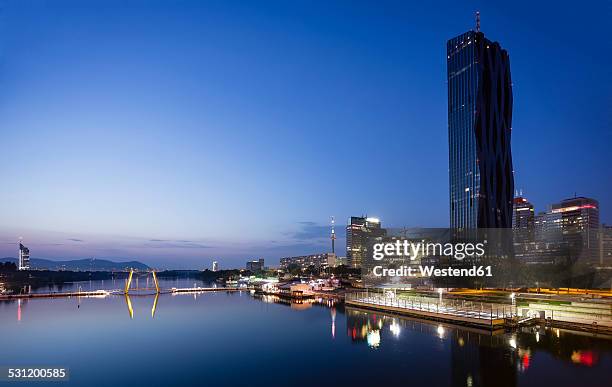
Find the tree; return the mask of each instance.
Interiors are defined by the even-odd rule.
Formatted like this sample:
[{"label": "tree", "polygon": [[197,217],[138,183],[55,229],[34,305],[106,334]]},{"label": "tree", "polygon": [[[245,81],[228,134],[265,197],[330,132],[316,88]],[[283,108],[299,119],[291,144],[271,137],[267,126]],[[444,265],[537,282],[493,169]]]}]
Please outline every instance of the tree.
[{"label": "tree", "polygon": [[10,272],[17,271],[17,266],[15,263],[11,262],[3,262],[5,263],[0,263],[0,271],[6,272]]}]

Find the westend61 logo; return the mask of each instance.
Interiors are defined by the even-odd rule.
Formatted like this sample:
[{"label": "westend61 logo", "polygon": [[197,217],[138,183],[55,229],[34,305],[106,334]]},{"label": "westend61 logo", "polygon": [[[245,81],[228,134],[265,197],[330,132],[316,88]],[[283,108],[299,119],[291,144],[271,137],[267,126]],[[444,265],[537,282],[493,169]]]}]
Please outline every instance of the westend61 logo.
[{"label": "westend61 logo", "polygon": [[[372,259],[377,262],[387,258],[393,265],[408,259],[412,262],[430,257],[446,257],[461,261],[467,258],[482,258],[485,254],[485,242],[459,242],[455,243],[413,242],[405,239],[387,243],[376,243],[372,245]],[[492,276],[491,266],[475,266],[461,268],[453,267],[440,268],[433,265],[421,265],[413,266],[403,265],[392,267],[385,267],[381,265],[372,266],[372,274],[377,277],[475,277]]]}]

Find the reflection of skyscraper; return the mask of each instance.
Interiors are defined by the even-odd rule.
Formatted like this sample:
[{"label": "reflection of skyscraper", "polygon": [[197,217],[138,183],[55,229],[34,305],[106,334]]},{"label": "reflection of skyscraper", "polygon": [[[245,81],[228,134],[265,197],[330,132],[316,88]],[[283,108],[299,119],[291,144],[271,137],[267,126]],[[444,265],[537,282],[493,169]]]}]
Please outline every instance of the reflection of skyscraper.
[{"label": "reflection of skyscraper", "polygon": [[369,217],[351,217],[346,231],[347,239],[346,238],[347,262],[348,266],[354,268],[360,268],[366,257],[368,250],[368,244],[373,243],[373,238],[377,238],[386,235],[386,230],[381,227],[380,219]]},{"label": "reflection of skyscraper", "polygon": [[518,382],[515,353],[511,347],[506,344],[504,340],[496,340],[488,336],[458,330],[450,337],[451,371],[451,385],[456,386],[516,386]]},{"label": "reflection of skyscraper", "polygon": [[512,219],[512,204],[514,185],[511,152],[512,92],[509,57],[507,52],[498,43],[487,40],[478,27],[476,31],[469,31],[449,40],[447,44],[448,111],[449,155],[450,221],[450,228],[510,228]]},{"label": "reflection of skyscraper", "polygon": [[19,250],[18,269],[21,270],[26,270],[30,269],[30,256],[29,249],[26,247],[21,243],[19,243]]}]

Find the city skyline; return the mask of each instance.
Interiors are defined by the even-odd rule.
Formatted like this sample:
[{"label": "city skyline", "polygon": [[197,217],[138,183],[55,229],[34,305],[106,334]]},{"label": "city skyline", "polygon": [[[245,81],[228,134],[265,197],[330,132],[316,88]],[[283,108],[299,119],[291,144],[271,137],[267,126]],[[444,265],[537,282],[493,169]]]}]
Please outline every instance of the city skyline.
[{"label": "city skyline", "polygon": [[[516,185],[539,211],[576,193],[600,200],[602,224],[611,220],[610,187],[605,164],[610,134],[607,118],[605,82],[594,79],[607,76],[608,51],[594,55],[592,35],[603,35],[604,16],[592,12],[587,21],[566,10],[529,4],[530,13],[522,12],[523,3],[504,8],[446,3],[451,15],[438,15],[431,9],[394,4],[384,12],[371,5],[314,9],[304,4],[277,5],[270,12],[212,3],[206,9],[193,5],[148,7],[144,16],[136,9],[100,4],[97,10],[108,16],[102,21],[92,9],[57,9],[49,15],[35,5],[12,5],[5,9],[7,40],[0,77],[5,89],[0,94],[3,139],[0,167],[5,184],[1,197],[0,256],[15,256],[18,237],[23,236],[34,258],[126,258],[169,267],[207,266],[215,258],[226,268],[260,256],[276,260],[281,257],[330,251],[328,217],[336,216],[339,231],[350,216],[369,215],[379,217],[389,226],[448,227],[448,157],[445,41],[474,27],[474,10],[481,9],[483,30],[489,39],[500,42],[510,53],[515,96],[512,141]],[[539,12],[563,21],[542,27]],[[293,14],[299,12],[301,24],[291,23]],[[346,168],[357,157],[360,161],[357,169]],[[559,53],[579,61],[560,61]],[[336,246],[344,246],[343,235],[338,235]],[[61,23],[69,15],[73,23]]]}]

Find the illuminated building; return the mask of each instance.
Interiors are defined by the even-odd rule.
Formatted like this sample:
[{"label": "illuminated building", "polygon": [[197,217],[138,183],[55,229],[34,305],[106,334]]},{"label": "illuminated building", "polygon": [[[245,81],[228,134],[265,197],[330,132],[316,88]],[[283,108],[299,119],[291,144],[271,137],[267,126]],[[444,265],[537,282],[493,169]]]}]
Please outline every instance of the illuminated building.
[{"label": "illuminated building", "polygon": [[488,40],[477,25],[476,31],[469,31],[449,40],[447,46],[449,169],[450,228],[511,228],[514,184],[511,151],[512,106],[513,102],[509,55],[498,43]]},{"label": "illuminated building", "polygon": [[576,197],[574,198],[566,199],[551,206],[551,214],[556,215],[558,220],[563,240],[568,243],[571,254],[576,258],[580,258],[587,259],[591,261],[598,261],[599,256],[598,235],[600,226],[599,217],[599,204],[597,200],[584,197]]},{"label": "illuminated building", "polygon": [[264,269],[264,258],[259,258],[261,259],[250,261],[249,260],[246,264],[246,270],[248,270],[252,272],[255,272],[260,271]]},{"label": "illuminated building", "polygon": [[513,214],[512,218],[514,243],[514,253],[517,258],[527,260],[532,260],[532,256],[535,249],[535,218],[534,207],[528,200],[523,197],[516,197],[513,202]]},{"label": "illuminated building", "polygon": [[534,228],[535,218],[534,207],[528,200],[523,197],[516,197],[513,202],[513,209],[512,224],[514,229],[522,229],[533,230]]},{"label": "illuminated building", "polygon": [[380,238],[386,235],[386,230],[381,227],[381,223],[379,219],[370,217],[351,217],[346,230],[346,245],[347,263],[349,267],[356,268],[360,268],[366,257],[368,252],[368,245],[372,244],[376,238]]},{"label": "illuminated building", "polygon": [[19,243],[19,251],[18,266],[18,270],[29,270],[30,268],[30,256],[29,249],[26,247],[21,243]]},{"label": "illuminated building", "polygon": [[285,257],[280,259],[280,265],[281,269],[286,270],[292,266],[296,266],[301,269],[306,269],[312,266],[313,267],[318,269],[330,266],[334,267],[336,262],[335,254],[331,253],[322,253],[320,254],[316,254],[301,256],[289,257]]},{"label": "illuminated building", "polygon": [[534,225],[536,240],[541,241],[561,241],[561,233],[560,222],[561,218],[560,214],[549,212],[541,212],[536,215],[534,219]]},{"label": "illuminated building", "polygon": [[212,266],[212,270],[213,272],[217,272],[219,269],[219,265],[217,261],[213,261]]}]

